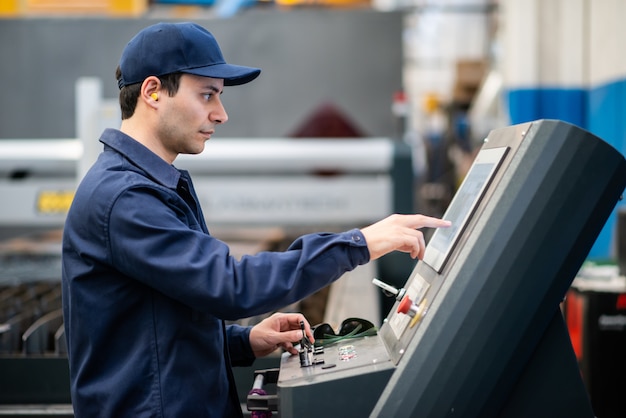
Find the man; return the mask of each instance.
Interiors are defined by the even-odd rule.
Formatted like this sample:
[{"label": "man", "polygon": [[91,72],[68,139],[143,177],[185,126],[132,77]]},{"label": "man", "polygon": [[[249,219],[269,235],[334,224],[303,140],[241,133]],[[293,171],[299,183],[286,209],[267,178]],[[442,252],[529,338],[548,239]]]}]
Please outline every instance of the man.
[{"label": "man", "polygon": [[249,365],[256,357],[266,355],[281,346],[295,354],[291,341],[301,340],[300,321],[305,321],[308,338],[313,339],[309,325],[301,314],[275,314],[254,327],[226,326],[223,322],[270,312],[306,297],[340,277],[345,272],[396,249],[421,258],[425,247],[423,235],[415,228],[448,226],[448,222],[419,215],[392,216],[366,228],[335,234],[309,234],[298,239],[284,252],[264,253],[235,260],[229,254],[228,246],[210,235],[189,174],[171,165],[180,153],[199,154],[218,126],[229,119],[220,99],[224,87],[246,83],[258,77],[260,69],[226,64],[214,36],[201,27],[191,23],[160,23],[142,30],[125,47],[117,71],[122,117],[121,130],[106,129],[100,139],[105,149],[79,186],[66,221],[63,242],[63,306],[70,367],[72,398],[76,416],[121,417],[216,417],[242,416],[230,366]]}]

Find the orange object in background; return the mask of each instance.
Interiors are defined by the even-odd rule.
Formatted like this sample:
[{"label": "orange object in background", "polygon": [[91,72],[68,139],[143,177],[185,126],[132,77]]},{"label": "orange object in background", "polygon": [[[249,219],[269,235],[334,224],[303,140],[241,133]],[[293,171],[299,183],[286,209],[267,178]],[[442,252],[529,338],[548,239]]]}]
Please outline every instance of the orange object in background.
[{"label": "orange object in background", "polygon": [[91,0],[87,1],[83,0],[5,0],[0,2],[0,17],[60,15],[95,15],[118,16],[136,16],[145,12],[148,8],[148,0]]}]

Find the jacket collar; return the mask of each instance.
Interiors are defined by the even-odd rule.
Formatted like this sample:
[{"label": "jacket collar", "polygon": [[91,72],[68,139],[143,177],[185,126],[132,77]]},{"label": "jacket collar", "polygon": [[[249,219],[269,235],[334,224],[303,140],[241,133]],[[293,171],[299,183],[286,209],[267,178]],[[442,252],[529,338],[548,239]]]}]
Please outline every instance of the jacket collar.
[{"label": "jacket collar", "polygon": [[155,181],[171,189],[176,189],[182,173],[175,167],[167,162],[143,145],[131,137],[116,129],[107,128],[102,134],[99,141],[110,147],[125,157],[133,164],[143,170],[150,177]]}]

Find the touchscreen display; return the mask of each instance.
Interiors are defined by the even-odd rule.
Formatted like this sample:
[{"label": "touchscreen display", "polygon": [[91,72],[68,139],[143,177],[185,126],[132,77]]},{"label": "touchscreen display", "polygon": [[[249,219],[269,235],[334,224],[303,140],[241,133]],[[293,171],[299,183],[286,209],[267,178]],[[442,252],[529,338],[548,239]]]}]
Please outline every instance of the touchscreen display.
[{"label": "touchscreen display", "polygon": [[499,148],[484,149],[479,152],[465,178],[443,216],[443,219],[450,220],[452,224],[449,228],[441,228],[436,230],[427,246],[423,261],[439,273],[441,272],[444,266],[466,225],[485,192],[499,165],[508,148],[503,147]]}]

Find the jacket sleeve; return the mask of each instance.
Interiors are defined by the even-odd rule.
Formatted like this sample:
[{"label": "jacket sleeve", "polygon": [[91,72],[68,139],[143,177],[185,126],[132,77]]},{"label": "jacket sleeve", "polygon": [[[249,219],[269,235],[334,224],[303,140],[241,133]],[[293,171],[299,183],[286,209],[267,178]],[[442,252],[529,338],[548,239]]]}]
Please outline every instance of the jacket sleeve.
[{"label": "jacket sleeve", "polygon": [[187,205],[176,196],[161,190],[141,188],[133,188],[123,191],[111,209],[109,231],[124,231],[124,235],[109,234],[110,264],[120,271],[177,300],[195,310],[209,312],[220,319],[233,320],[266,313],[281,308],[304,298],[336,280],[344,273],[369,261],[369,253],[365,239],[358,229],[337,233],[307,234],[297,239],[285,252],[265,252],[236,259],[230,255],[230,250],[225,243],[206,233],[189,213]]},{"label": "jacket sleeve", "polygon": [[250,345],[249,338],[251,327],[246,327],[236,324],[226,325],[226,331],[230,357],[231,359],[231,366],[238,366],[243,367],[252,365],[255,359],[253,352]]}]

